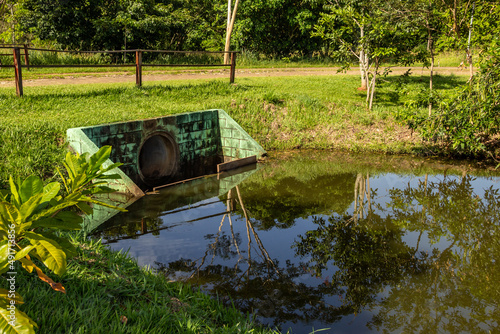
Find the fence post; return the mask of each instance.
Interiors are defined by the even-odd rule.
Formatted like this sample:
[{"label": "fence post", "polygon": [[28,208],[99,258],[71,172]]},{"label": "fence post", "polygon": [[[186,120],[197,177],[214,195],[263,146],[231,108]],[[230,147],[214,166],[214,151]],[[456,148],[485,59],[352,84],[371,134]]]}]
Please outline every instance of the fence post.
[{"label": "fence post", "polygon": [[24,55],[25,65],[26,65],[28,70],[30,69],[29,58],[29,53],[27,44],[24,44]]},{"label": "fence post", "polygon": [[236,52],[232,52],[231,55],[231,59],[230,76],[230,83],[234,83],[235,77],[236,59]]},{"label": "fence post", "polygon": [[23,95],[22,74],[22,70],[20,52],[20,48],[14,48],[13,51],[14,60],[15,74],[15,78],[16,90],[17,96],[22,97]]},{"label": "fence post", "polygon": [[141,85],[142,87],[142,51],[140,50],[136,50],[136,86],[140,87]]}]

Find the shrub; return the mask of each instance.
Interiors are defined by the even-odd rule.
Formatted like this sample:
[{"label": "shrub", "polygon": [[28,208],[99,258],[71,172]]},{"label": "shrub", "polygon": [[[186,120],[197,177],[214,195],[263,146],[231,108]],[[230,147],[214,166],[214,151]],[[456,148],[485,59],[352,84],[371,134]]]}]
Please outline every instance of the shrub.
[{"label": "shrub", "polygon": [[490,156],[499,159],[500,128],[500,43],[496,42],[481,57],[478,71],[467,84],[459,88],[453,96],[441,100],[438,107],[429,117],[423,113],[407,113],[406,122],[410,127],[419,131],[425,140],[434,142],[440,141],[456,153],[471,156]]},{"label": "shrub", "polygon": [[60,276],[66,271],[67,259],[75,254],[75,248],[68,239],[57,235],[58,230],[81,230],[82,217],[78,212],[92,214],[91,204],[111,206],[95,199],[94,195],[115,191],[107,186],[106,180],[120,178],[118,174],[105,174],[121,164],[114,164],[103,168],[103,164],[109,157],[112,148],[107,145],[91,156],[68,153],[63,163],[67,176],[59,171],[63,186],[58,182],[53,182],[44,186],[42,180],[37,176],[31,176],[22,181],[9,178],[9,189],[0,191],[0,274],[7,273],[10,289],[0,289],[0,332],[5,333],[33,333],[36,325],[26,314],[17,309],[15,305],[24,303],[22,297],[15,292],[15,262],[20,262],[25,270],[36,273],[41,280],[48,283],[54,290],[65,293],[65,288],[46,275],[39,266],[40,262],[51,271]]}]

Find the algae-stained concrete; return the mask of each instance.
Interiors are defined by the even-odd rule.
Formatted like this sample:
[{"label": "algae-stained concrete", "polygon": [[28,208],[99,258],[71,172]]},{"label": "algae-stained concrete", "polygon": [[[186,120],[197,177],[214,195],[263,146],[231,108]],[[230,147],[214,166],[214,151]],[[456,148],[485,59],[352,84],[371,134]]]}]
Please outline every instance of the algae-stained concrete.
[{"label": "algae-stained concrete", "polygon": [[108,163],[119,162],[123,164],[118,172],[123,179],[120,183],[110,185],[115,189],[136,196],[153,187],[189,178],[215,173],[217,164],[224,162],[255,155],[259,158],[267,153],[260,145],[223,110],[214,109],[203,111],[192,112],[150,119],[106,124],[97,126],[68,129],[67,135],[70,146],[79,153],[89,152],[91,155],[104,145],[111,145],[113,149]]}]

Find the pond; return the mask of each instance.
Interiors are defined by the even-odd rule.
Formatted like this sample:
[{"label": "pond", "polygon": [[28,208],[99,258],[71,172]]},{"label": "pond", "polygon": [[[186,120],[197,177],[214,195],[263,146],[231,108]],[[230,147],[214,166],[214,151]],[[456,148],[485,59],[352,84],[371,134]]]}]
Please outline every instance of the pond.
[{"label": "pond", "polygon": [[466,164],[451,165],[441,161],[392,156],[366,156],[313,152],[301,152],[270,159],[256,168],[222,178],[209,177],[163,189],[159,194],[147,196],[131,205],[128,213],[119,214],[101,226],[95,233],[116,250],[125,249],[143,265],[148,265],[163,273],[171,280],[184,280],[219,298],[227,304],[233,303],[240,311],[254,313],[259,322],[285,332],[306,333],[321,329],[323,333],[484,333],[500,331],[500,269],[498,263],[500,252],[500,179],[494,171],[482,170]]}]

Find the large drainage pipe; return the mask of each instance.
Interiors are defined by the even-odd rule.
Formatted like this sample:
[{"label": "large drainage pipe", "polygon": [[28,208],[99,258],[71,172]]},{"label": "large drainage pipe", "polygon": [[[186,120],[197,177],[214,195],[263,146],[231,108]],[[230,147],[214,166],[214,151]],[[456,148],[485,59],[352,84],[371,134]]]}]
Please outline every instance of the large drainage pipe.
[{"label": "large drainage pipe", "polygon": [[179,151],[178,146],[173,136],[166,132],[157,132],[149,135],[140,145],[138,157],[138,168],[139,174],[143,182],[150,186],[157,186],[166,180],[177,172],[179,164]]}]

